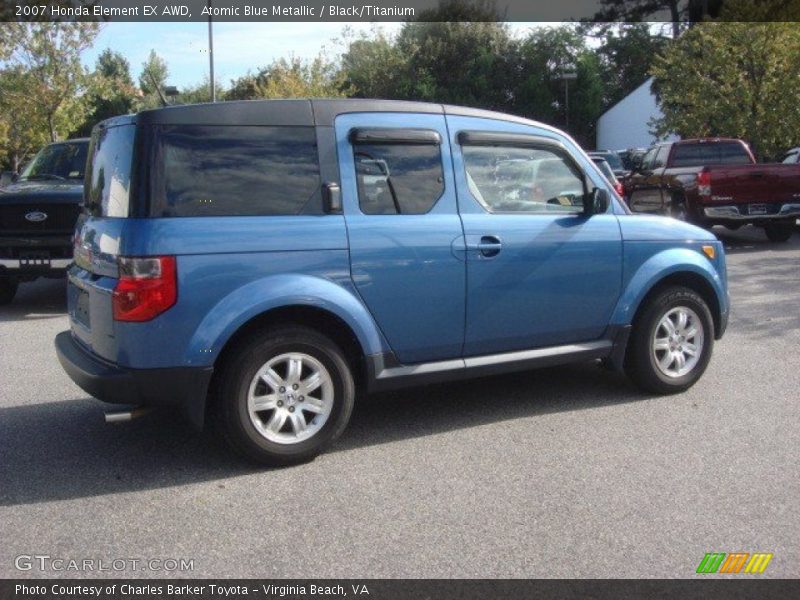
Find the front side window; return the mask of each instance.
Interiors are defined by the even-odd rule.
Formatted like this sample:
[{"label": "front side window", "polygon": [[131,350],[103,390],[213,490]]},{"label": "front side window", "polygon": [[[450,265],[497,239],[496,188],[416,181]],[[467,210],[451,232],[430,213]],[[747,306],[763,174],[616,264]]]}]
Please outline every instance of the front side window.
[{"label": "front side window", "polygon": [[586,192],[584,175],[566,156],[557,151],[542,147],[529,147],[464,145],[462,149],[466,172],[467,183],[471,194],[490,212],[509,213],[579,213],[583,211],[583,203]]},{"label": "front side window", "polygon": [[653,163],[653,169],[663,168],[666,165],[669,152],[670,146],[661,146],[655,156]]},{"label": "front side window", "polygon": [[800,162],[800,153],[797,152],[793,153],[789,153],[783,158],[782,163],[785,164],[794,164]]},{"label": "front side window", "polygon": [[364,214],[423,214],[429,212],[444,192],[443,170],[440,146],[435,144],[389,143],[354,143],[353,148],[360,209]]},{"label": "front side window", "polygon": [[298,215],[321,211],[321,204],[312,201],[319,196],[320,180],[315,131],[311,127],[213,126],[159,126],[154,132],[151,215],[157,217]]}]

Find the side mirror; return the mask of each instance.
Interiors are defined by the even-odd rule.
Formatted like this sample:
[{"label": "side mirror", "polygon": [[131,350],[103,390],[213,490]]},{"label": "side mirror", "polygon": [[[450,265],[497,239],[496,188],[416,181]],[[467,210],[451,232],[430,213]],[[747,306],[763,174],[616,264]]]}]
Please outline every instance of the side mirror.
[{"label": "side mirror", "polygon": [[594,188],[590,195],[589,202],[584,205],[584,213],[588,216],[605,213],[607,211],[610,201],[609,195],[606,189],[599,188]]},{"label": "side mirror", "polygon": [[342,211],[342,203],[341,190],[339,184],[334,182],[327,182],[322,186],[323,208],[325,213],[330,214],[340,214]]},{"label": "side mirror", "polygon": [[3,171],[0,175],[0,187],[3,187],[17,181],[20,175],[16,172],[10,171]]}]

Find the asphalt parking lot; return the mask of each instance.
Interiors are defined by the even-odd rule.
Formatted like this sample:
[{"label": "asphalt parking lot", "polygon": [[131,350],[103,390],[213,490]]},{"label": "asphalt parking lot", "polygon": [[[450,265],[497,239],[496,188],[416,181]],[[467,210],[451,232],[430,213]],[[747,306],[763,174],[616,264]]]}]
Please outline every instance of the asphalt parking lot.
[{"label": "asphalt parking lot", "polygon": [[[719,233],[726,242],[733,309],[728,333],[718,345],[706,375],[689,393],[671,397],[651,397],[638,392],[621,376],[587,364],[406,391],[371,398],[357,405],[350,427],[333,450],[308,465],[282,470],[256,470],[166,413],[154,413],[128,424],[105,425],[102,403],[87,397],[61,370],[52,347],[52,336],[68,327],[60,281],[23,285],[15,303],[0,312],[0,577],[77,575],[69,571],[18,571],[13,564],[20,554],[69,559],[194,559],[194,570],[173,575],[199,577],[691,577],[706,552],[773,552],[765,577],[800,577],[800,232],[787,244],[769,244],[759,230]],[[163,572],[128,569],[106,575],[163,576]]]}]

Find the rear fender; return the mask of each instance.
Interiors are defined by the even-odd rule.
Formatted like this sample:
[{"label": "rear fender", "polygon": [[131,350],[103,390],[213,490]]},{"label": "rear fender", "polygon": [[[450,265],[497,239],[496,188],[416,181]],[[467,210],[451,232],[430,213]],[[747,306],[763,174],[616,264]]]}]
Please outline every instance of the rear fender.
[{"label": "rear fender", "polygon": [[193,365],[212,365],[227,342],[241,327],[252,319],[272,309],[293,306],[305,306],[324,310],[338,317],[351,328],[366,355],[389,351],[388,345],[379,331],[371,315],[353,291],[329,280],[314,276],[281,274],[269,277],[242,286],[225,297],[212,308],[200,324],[190,342],[186,363]]}]

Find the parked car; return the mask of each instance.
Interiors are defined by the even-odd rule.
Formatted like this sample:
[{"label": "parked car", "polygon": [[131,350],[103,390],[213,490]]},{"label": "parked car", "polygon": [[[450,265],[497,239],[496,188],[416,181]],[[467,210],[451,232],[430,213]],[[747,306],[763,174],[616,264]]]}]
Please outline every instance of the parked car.
[{"label": "parked car", "polygon": [[793,148],[788,150],[781,160],[781,163],[786,164],[796,164],[800,163],[800,147]]},{"label": "parked car", "polygon": [[32,281],[40,277],[64,277],[68,266],[72,260],[72,238],[80,208],[89,139],[77,139],[45,146],[30,162],[19,177],[9,177],[9,184],[0,189],[0,304],[6,304],[12,301],[21,282]]},{"label": "parked car", "polygon": [[[88,393],[106,402],[140,406],[175,405],[197,426],[214,421],[234,448],[253,460],[280,465],[309,460],[345,430],[358,390],[362,393],[600,358],[652,393],[667,394],[683,391],[699,380],[726,325],[729,311],[723,246],[711,233],[659,217],[632,217],[580,147],[564,133],[540,123],[488,111],[424,103],[368,100],[273,100],[170,107],[104,121],[93,131],[86,181],[85,211],[76,227],[75,265],[69,269],[68,306],[71,329],[56,336],[57,357],[70,377]],[[133,417],[130,407],[109,416],[113,421]]]},{"label": "parked car", "polygon": [[603,158],[593,156],[589,153],[592,160],[606,177],[609,181],[620,198],[623,198],[624,194],[624,188],[621,182],[617,178],[608,162]]},{"label": "parked car", "polygon": [[787,241],[792,234],[794,222],[800,215],[800,165],[782,164],[757,164],[748,146],[740,140],[724,138],[686,139],[685,140],[655,145],[645,154],[640,167],[625,183],[627,202],[634,212],[665,214],[706,227],[720,224],[736,230],[745,223],[763,227],[768,238],[774,242]]},{"label": "parked car", "polygon": [[601,158],[607,161],[617,179],[622,180],[628,176],[629,172],[625,167],[620,157],[616,152],[608,150],[602,150],[600,151],[595,151],[589,152],[589,156],[593,158]]},{"label": "parked car", "polygon": [[641,159],[647,151],[647,148],[631,148],[618,151],[618,154],[628,175],[629,176],[637,165],[641,163]]}]

